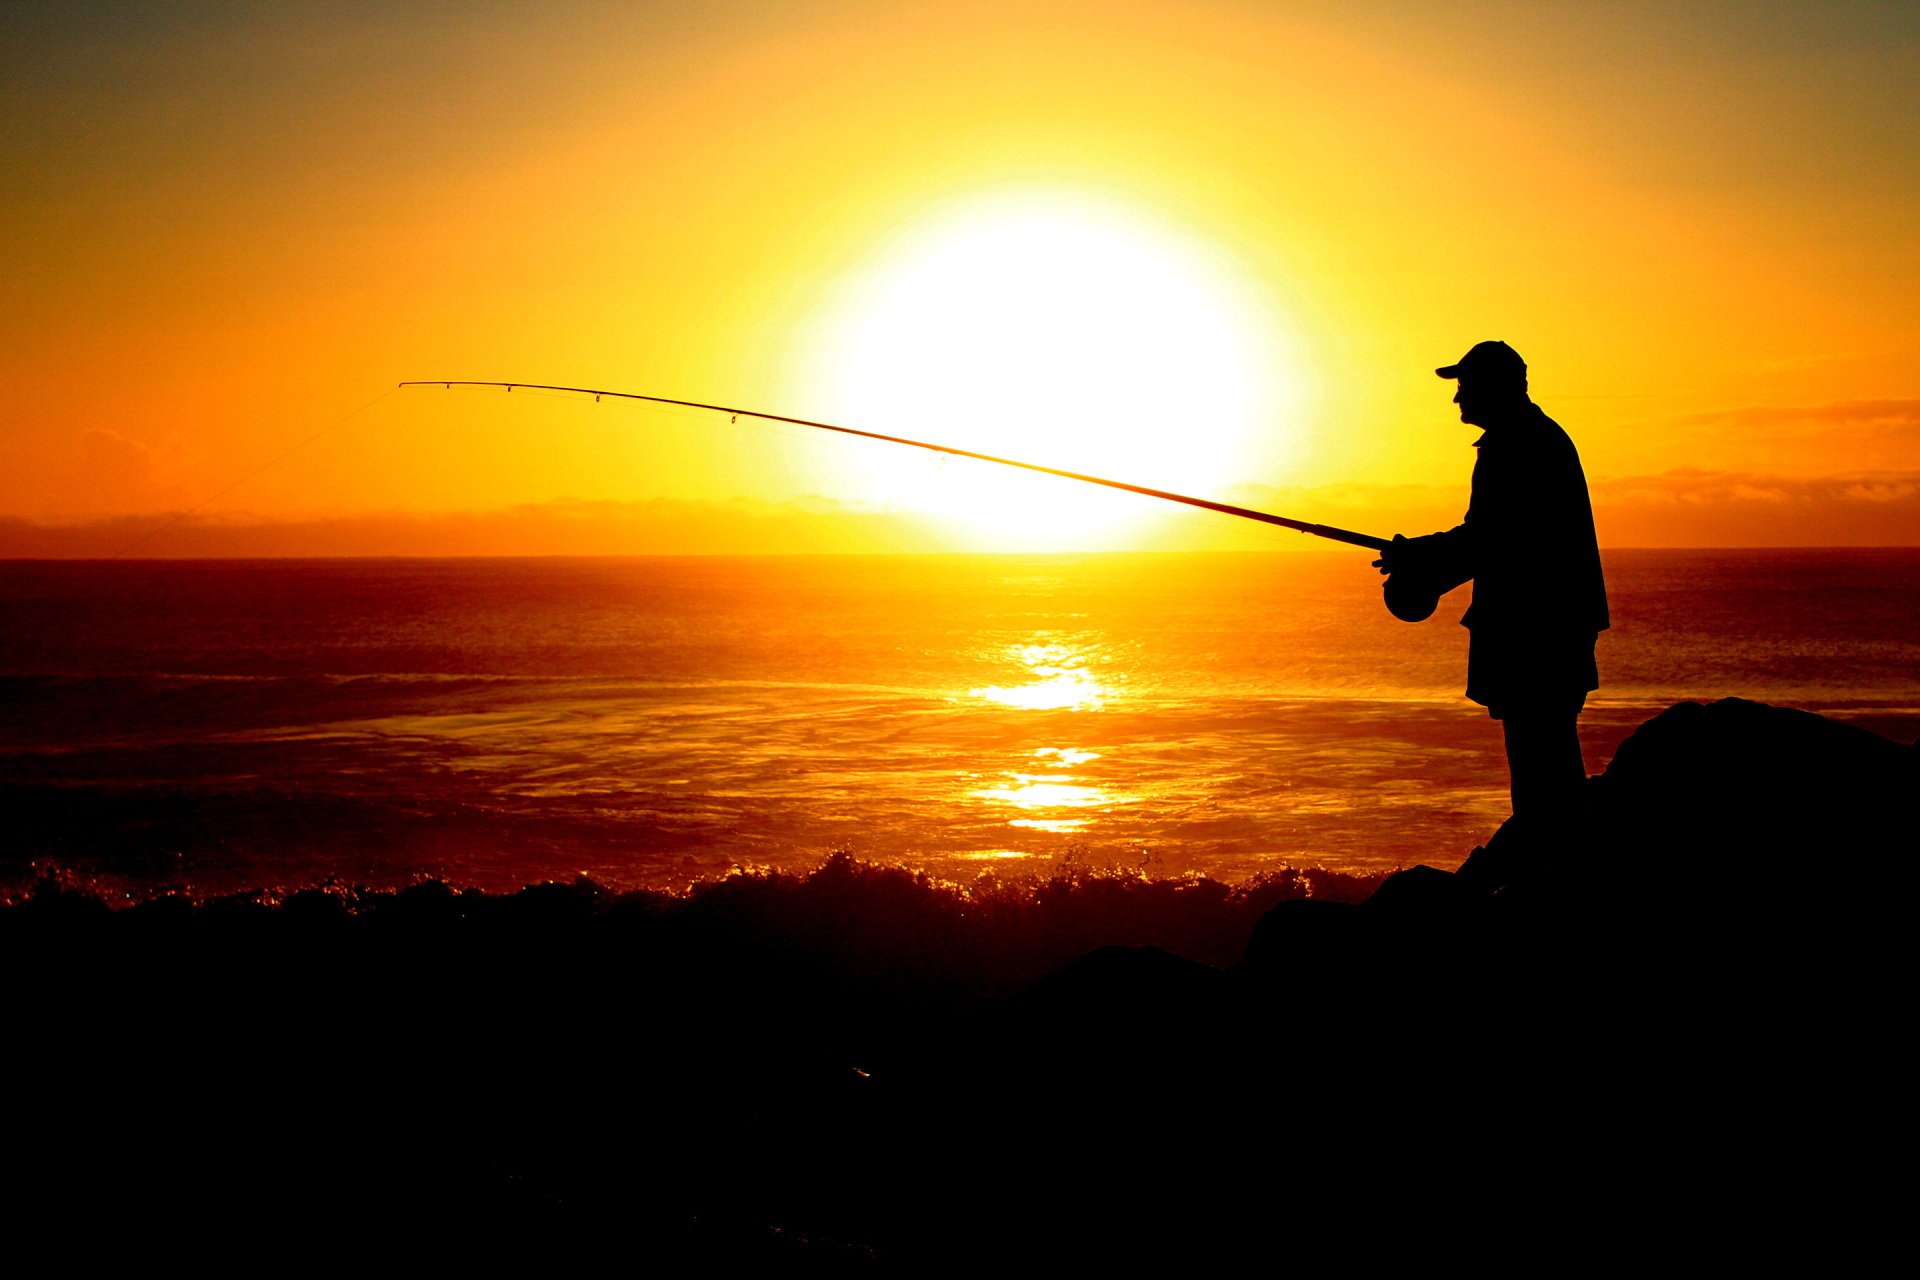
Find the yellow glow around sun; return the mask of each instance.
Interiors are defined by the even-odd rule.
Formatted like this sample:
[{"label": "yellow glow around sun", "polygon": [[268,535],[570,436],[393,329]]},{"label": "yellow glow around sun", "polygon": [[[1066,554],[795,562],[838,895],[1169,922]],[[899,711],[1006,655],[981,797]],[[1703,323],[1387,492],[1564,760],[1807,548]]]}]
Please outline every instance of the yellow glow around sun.
[{"label": "yellow glow around sun", "polygon": [[[850,276],[820,325],[809,365],[810,399],[850,425],[1200,496],[1214,496],[1244,475],[1254,433],[1280,431],[1299,386],[1287,341],[1226,265],[1191,235],[1112,201],[1072,192],[1016,190],[974,198],[930,217],[883,247]],[[865,500],[951,518],[975,543],[1014,551],[1121,545],[1129,526],[1171,509],[1149,499],[893,446],[872,445],[849,452],[839,474]],[[1263,458],[1289,453],[1264,439]]]}]

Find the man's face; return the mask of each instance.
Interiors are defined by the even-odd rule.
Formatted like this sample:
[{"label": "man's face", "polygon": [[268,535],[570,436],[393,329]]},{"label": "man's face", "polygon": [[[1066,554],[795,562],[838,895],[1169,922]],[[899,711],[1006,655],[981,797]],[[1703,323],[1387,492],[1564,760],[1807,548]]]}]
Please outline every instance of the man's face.
[{"label": "man's face", "polygon": [[1461,422],[1488,428],[1498,420],[1511,416],[1526,401],[1525,384],[1498,377],[1490,379],[1483,375],[1462,377],[1458,381],[1454,402],[1459,408]]},{"label": "man's face", "polygon": [[1486,425],[1481,412],[1485,404],[1484,389],[1478,386],[1476,380],[1462,376],[1458,381],[1457,389],[1453,401],[1459,408],[1460,421],[1470,425]]}]

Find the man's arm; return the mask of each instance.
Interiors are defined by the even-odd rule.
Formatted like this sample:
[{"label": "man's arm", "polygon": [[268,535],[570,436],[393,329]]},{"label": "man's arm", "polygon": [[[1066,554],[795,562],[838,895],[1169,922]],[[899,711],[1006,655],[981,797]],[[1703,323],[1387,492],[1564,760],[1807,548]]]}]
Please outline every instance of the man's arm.
[{"label": "man's arm", "polygon": [[1502,486],[1497,462],[1484,448],[1475,462],[1469,506],[1462,523],[1449,530],[1413,538],[1396,535],[1392,546],[1376,564],[1383,573],[1404,573],[1423,582],[1439,596],[1477,577],[1483,568],[1490,542],[1503,522],[1497,509]]},{"label": "man's arm", "polygon": [[1445,594],[1475,577],[1479,558],[1476,535],[1470,511],[1466,522],[1450,530],[1412,538],[1396,534],[1393,542],[1373,564],[1384,574],[1400,573],[1427,583],[1436,594]]}]

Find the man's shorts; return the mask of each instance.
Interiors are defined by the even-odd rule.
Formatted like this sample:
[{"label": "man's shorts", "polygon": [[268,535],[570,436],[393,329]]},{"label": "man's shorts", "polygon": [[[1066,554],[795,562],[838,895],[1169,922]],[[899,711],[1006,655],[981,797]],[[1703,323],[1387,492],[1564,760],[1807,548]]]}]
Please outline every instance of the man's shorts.
[{"label": "man's shorts", "polygon": [[1548,714],[1578,715],[1589,692],[1599,687],[1594,651],[1598,633],[1546,635],[1477,630],[1471,632],[1466,697],[1488,707],[1491,718],[1502,719],[1521,708]]}]

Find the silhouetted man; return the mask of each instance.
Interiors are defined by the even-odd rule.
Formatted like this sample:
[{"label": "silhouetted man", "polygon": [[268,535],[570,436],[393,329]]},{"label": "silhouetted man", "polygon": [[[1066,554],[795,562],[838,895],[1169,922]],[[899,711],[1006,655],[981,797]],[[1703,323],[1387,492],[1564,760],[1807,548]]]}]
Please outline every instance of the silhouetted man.
[{"label": "silhouetted man", "polygon": [[1456,379],[1460,421],[1483,428],[1465,522],[1452,530],[1412,539],[1397,538],[1377,563],[1384,572],[1409,573],[1443,592],[1472,579],[1473,601],[1461,621],[1471,632],[1466,695],[1503,724],[1514,813],[1527,828],[1566,834],[1577,813],[1586,777],[1576,723],[1588,692],[1599,687],[1594,652],[1598,633],[1610,622],[1587,485],[1570,437],[1528,397],[1526,364],[1504,341],[1477,343],[1458,363],[1435,370],[1441,378]]}]

